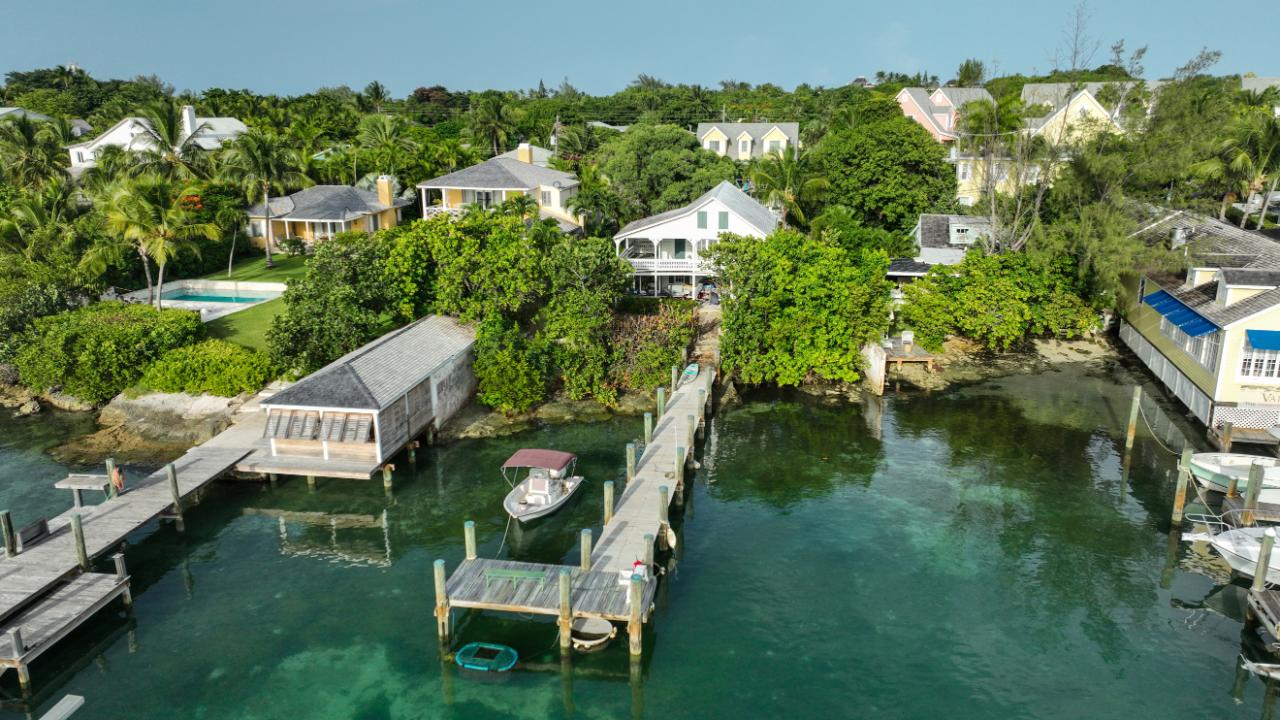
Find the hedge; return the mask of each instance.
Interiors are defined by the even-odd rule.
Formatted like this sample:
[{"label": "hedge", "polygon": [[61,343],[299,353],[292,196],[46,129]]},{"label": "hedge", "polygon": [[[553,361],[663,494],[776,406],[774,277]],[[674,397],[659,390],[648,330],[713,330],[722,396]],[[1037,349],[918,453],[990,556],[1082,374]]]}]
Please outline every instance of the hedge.
[{"label": "hedge", "polygon": [[146,367],[170,350],[200,341],[205,337],[205,328],[197,313],[180,310],[157,310],[149,305],[103,302],[56,315],[37,318],[24,336],[15,360],[22,382],[34,390],[41,392],[57,390],[95,404],[102,404],[140,379]]},{"label": "hedge", "polygon": [[244,392],[256,392],[269,382],[275,375],[271,360],[265,352],[250,349],[222,340],[211,339],[197,344],[171,350],[147,368],[138,384],[138,389],[151,392],[183,392],[191,394],[207,393],[225,397],[233,397]]}]

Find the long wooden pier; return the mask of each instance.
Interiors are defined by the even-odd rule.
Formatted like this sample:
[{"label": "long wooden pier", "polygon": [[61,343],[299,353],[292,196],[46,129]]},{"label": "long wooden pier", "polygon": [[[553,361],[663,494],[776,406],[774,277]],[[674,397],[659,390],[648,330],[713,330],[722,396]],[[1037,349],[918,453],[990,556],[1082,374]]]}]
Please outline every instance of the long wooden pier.
[{"label": "long wooden pier", "polygon": [[[30,691],[29,663],[117,597],[123,597],[127,607],[132,603],[122,554],[115,555],[115,574],[90,572],[93,560],[114,550],[127,536],[158,517],[171,517],[181,523],[183,503],[233,466],[250,450],[246,447],[204,446],[195,448],[160,471],[126,487],[126,491],[96,506],[78,506],[31,528],[20,549],[18,541],[23,533],[14,531],[6,515],[4,525],[4,559],[0,560],[0,673],[15,668],[24,692]],[[64,486],[72,490],[92,478],[78,477],[77,482]]]},{"label": "long wooden pier", "polygon": [[683,494],[686,466],[692,458],[695,439],[710,403],[715,369],[704,365],[695,376],[685,376],[673,368],[669,403],[666,388],[657,390],[657,424],[646,412],[643,450],[638,457],[635,442],[627,445],[627,482],[615,504],[612,481],[605,483],[604,525],[598,543],[592,546],[591,530],[582,530],[581,562],[577,567],[476,558],[474,524],[465,525],[466,558],[446,580],[444,560],[435,561],[437,627],[442,643],[447,643],[452,631],[451,608],[463,608],[558,616],[562,649],[569,649],[572,619],[590,616],[627,624],[631,654],[640,655],[642,624],[649,619],[658,583],[654,571],[654,547],[668,548],[669,509]]}]

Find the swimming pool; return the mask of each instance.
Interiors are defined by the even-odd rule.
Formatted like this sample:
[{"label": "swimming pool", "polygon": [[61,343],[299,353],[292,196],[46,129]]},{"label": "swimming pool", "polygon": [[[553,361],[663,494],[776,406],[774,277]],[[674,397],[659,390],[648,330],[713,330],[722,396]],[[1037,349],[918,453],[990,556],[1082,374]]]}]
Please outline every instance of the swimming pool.
[{"label": "swimming pool", "polygon": [[207,288],[192,289],[178,289],[163,293],[162,297],[167,300],[194,302],[239,303],[255,303],[273,298],[266,293],[250,295],[233,290],[223,290]]}]

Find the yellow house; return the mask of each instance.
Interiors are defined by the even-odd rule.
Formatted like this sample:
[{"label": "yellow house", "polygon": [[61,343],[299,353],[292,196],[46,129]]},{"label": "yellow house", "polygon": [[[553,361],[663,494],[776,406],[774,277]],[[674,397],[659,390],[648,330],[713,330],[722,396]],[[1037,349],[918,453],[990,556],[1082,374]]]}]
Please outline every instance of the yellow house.
[{"label": "yellow house", "polygon": [[309,245],[328,239],[338,232],[351,231],[373,232],[383,228],[394,227],[400,222],[402,209],[412,201],[394,197],[394,179],[387,176],[377,178],[376,192],[340,185],[316,185],[288,196],[270,198],[270,228],[264,206],[260,203],[248,209],[251,242],[258,247],[264,247],[269,237],[275,243],[288,238],[301,238]]},{"label": "yellow house", "polygon": [[[1119,336],[1173,395],[1181,400],[1200,421],[1217,432],[1226,421],[1232,423],[1237,439],[1274,443],[1266,431],[1280,423],[1280,245],[1266,237],[1202,218],[1179,214],[1143,229],[1142,234],[1167,233],[1174,247],[1186,246],[1188,255],[1198,264],[1181,277],[1151,275],[1139,279],[1134,298],[1122,312]],[[1206,263],[1227,263],[1246,267],[1223,267]]]},{"label": "yellow house", "polygon": [[[1063,94],[1058,104],[1045,103],[1050,109],[1046,115],[1027,120],[1026,137],[1044,141],[1056,157],[1065,157],[1070,151],[1071,146],[1088,140],[1103,132],[1119,132],[1121,128],[1088,88]],[[948,160],[956,165],[957,199],[961,205],[972,205],[989,190],[1012,195],[1019,187],[1040,181],[1042,166],[1036,162],[1018,162],[1009,157],[983,158],[963,152],[953,145]]]},{"label": "yellow house", "polygon": [[479,164],[418,184],[425,218],[440,212],[455,212],[472,205],[484,208],[494,207],[516,196],[525,195],[535,199],[541,217],[555,220],[563,232],[574,232],[582,227],[584,220],[566,207],[577,191],[579,182],[573,174],[538,165],[541,149],[522,142],[513,153],[497,156]]},{"label": "yellow house", "polygon": [[705,150],[740,161],[748,161],[769,154],[780,154],[788,147],[801,148],[798,123],[723,123],[699,123],[696,133],[699,143]]}]

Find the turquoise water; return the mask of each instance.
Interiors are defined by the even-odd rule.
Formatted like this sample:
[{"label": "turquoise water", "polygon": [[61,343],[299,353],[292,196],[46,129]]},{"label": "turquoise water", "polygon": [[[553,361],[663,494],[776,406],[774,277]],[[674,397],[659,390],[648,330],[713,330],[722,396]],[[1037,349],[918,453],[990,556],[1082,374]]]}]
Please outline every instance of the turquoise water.
[{"label": "turquoise water", "polygon": [[[322,481],[314,493],[302,482],[221,485],[189,515],[185,535],[166,524],[139,533],[126,552],[135,579],[136,615],[105,614],[33,668],[42,711],[67,692],[87,697],[87,718],[686,718],[826,717],[985,718],[1258,717],[1263,703],[1261,683],[1249,679],[1233,699],[1236,655],[1257,649],[1237,619],[1205,609],[1230,592],[1182,566],[1195,560],[1184,548],[1168,554],[1172,455],[1141,432],[1129,477],[1123,479],[1120,450],[1133,375],[1117,366],[1084,366],[1059,373],[1003,379],[944,394],[887,397],[881,407],[826,407],[794,397],[760,397],[714,418],[679,526],[681,541],[644,640],[645,657],[633,680],[624,641],[562,669],[552,623],[489,615],[462,617],[458,640],[511,643],[526,664],[497,684],[459,675],[439,660],[432,616],[431,561],[440,556],[453,568],[463,555],[462,522],[476,520],[481,555],[574,562],[579,528],[599,528],[602,479],[621,480],[625,443],[640,432],[639,420],[547,428],[500,440],[464,442],[421,452],[416,467],[400,457],[392,497],[377,482]],[[572,449],[590,482],[568,508],[534,527],[507,532],[498,465],[521,445]],[[35,484],[34,474],[7,477],[4,483]],[[0,680],[0,691],[15,692],[12,674]]]},{"label": "turquoise water", "polygon": [[278,297],[280,293],[262,293],[255,295],[245,295],[232,290],[202,289],[200,290],[175,290],[164,293],[163,298],[169,300],[196,302],[254,303]]}]

